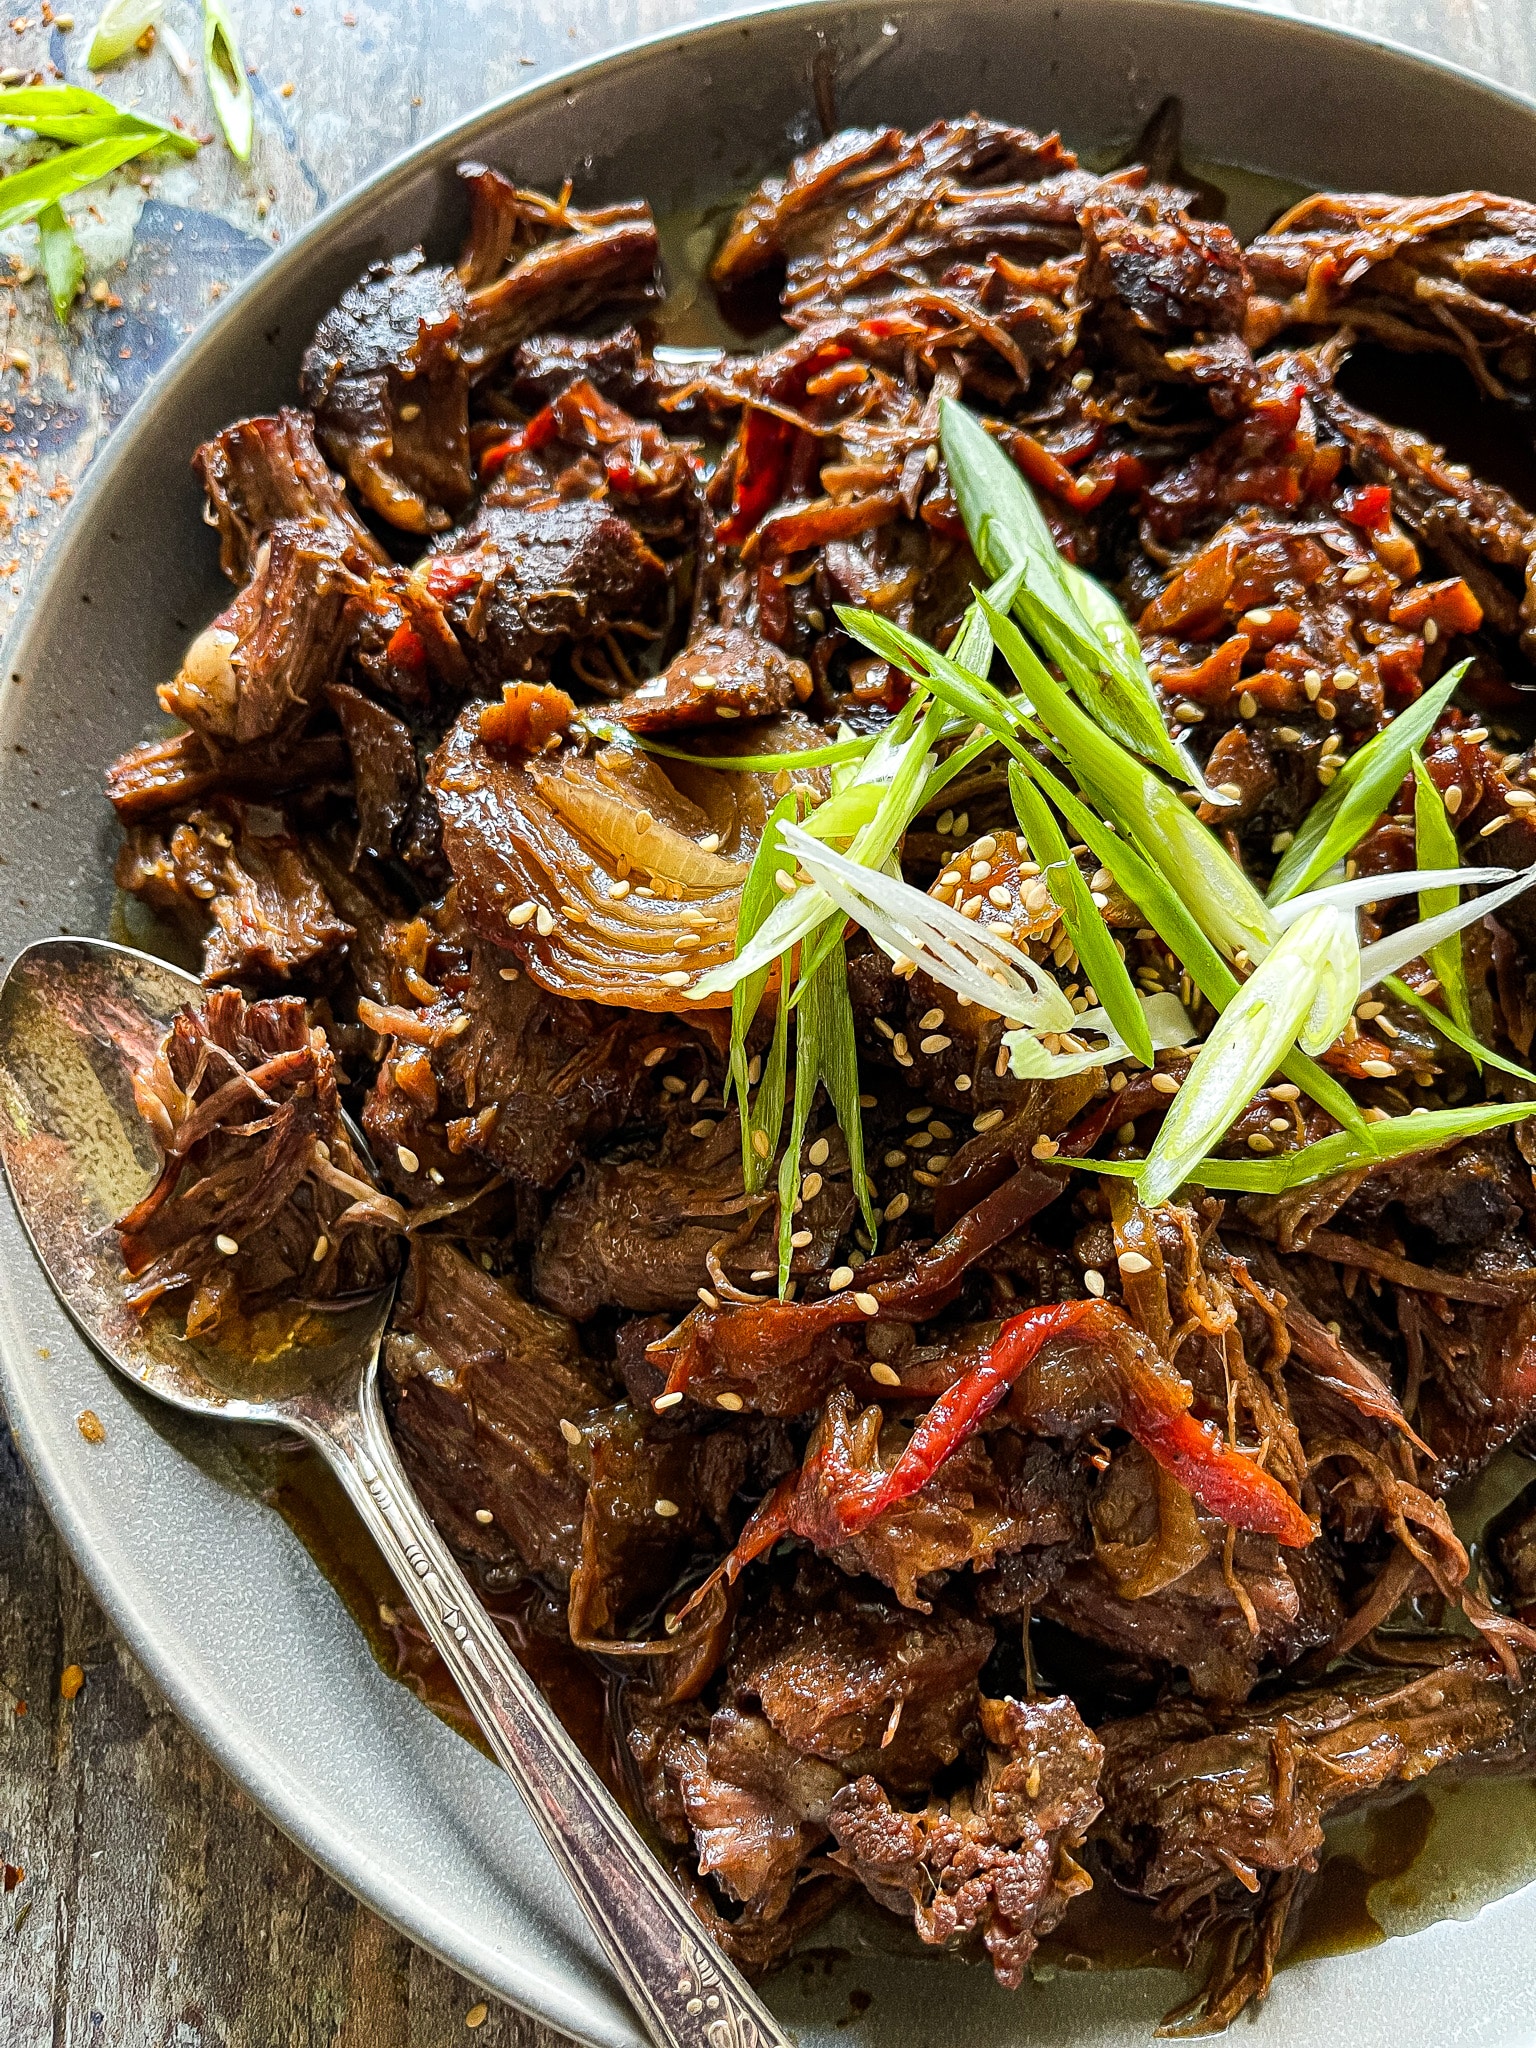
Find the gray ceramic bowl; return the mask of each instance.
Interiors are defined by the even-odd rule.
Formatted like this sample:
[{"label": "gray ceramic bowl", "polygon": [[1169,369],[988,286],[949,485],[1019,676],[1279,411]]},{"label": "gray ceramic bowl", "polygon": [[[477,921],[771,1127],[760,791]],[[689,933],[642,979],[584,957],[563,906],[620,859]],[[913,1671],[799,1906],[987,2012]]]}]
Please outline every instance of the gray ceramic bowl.
[{"label": "gray ceramic bowl", "polygon": [[[368,261],[417,241],[451,249],[459,226],[452,163],[472,152],[546,187],[573,173],[581,196],[647,195],[659,210],[733,195],[812,136],[810,61],[837,53],[842,119],[911,125],[972,107],[1063,133],[1080,148],[1130,137],[1165,93],[1183,95],[1192,152],[1313,185],[1435,191],[1479,184],[1536,197],[1536,107],[1475,78],[1363,39],[1190,0],[892,0],[892,4],[794,5],[658,38],[499,103],[390,168],[267,262],[163,373],[94,468],[12,638],[0,696],[0,952],[52,930],[107,930],[115,829],[99,788],[104,764],[153,727],[152,687],[224,596],[187,460],[198,441],[233,417],[293,398],[299,355],[319,316]],[[633,2043],[638,2037],[507,1781],[379,1670],[335,1595],[284,1523],[242,1486],[207,1440],[131,1395],[88,1352],[59,1309],[7,1205],[0,1212],[0,1385],[39,1490],[104,1607],[181,1716],[237,1781],[322,1865],[395,1924],[494,1991],[590,2043]],[[1481,1912],[1348,1957],[1288,1969],[1246,2041],[1298,2048],[1529,2044],[1536,2029],[1536,1890],[1511,1890],[1518,1853]],[[771,1995],[804,2043],[1143,2043],[1179,1985],[1165,1974],[1066,1974],[1004,1996],[983,1969],[901,1947],[873,1953],[855,1925],[839,1957],[785,1973]],[[74,1420],[89,1405],[104,1419],[106,1443],[88,1446]],[[1485,1832],[1468,1811],[1460,1836]]]}]

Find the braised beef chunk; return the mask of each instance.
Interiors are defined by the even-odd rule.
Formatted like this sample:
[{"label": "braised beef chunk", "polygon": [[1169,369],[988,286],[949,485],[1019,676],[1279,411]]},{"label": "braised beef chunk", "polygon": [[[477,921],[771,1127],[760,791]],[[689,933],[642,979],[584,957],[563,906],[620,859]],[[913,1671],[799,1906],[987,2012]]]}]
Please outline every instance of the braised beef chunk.
[{"label": "braised beef chunk", "polygon": [[508,1280],[493,1276],[442,1239],[417,1237],[413,1245],[384,1358],[393,1387],[392,1424],[408,1469],[438,1527],[489,1576],[514,1577],[519,1564],[563,1583],[577,1566],[585,1486],[560,1427],[598,1408],[606,1396],[584,1366],[570,1325],[523,1300]]},{"label": "braised beef chunk", "polygon": [[315,443],[313,419],[306,413],[284,407],[279,413],[237,421],[197,449],[192,466],[207,495],[209,509],[221,535],[220,568],[238,584],[250,578],[259,547],[281,521],[299,521],[344,530],[357,564],[383,560],[382,552],[348,503],[343,485],[325,463]]},{"label": "braised beef chunk", "polygon": [[203,975],[206,983],[287,984],[302,976],[322,984],[354,936],[354,928],[339,915],[303,846],[279,814],[261,807],[226,802],[193,812],[175,826],[133,826],[120,849],[114,874],[119,887],[176,921],[203,944]]},{"label": "braised beef chunk", "polygon": [[793,707],[810,696],[813,685],[810,671],[803,662],[782,656],[776,648],[740,628],[709,627],[696,637],[658,678],[638,686],[622,701],[615,715],[635,734],[663,734],[672,729],[714,724],[724,720],[764,718]]},{"label": "braised beef chunk", "polygon": [[372,1185],[341,1120],[335,1063],[323,1033],[309,1024],[304,1003],[296,997],[248,1005],[234,990],[220,990],[179,1014],[151,1066],[134,1078],[136,1101],[163,1146],[163,1169],[151,1190],[118,1222],[133,1307],[142,1314],[163,1300],[174,1304],[189,1337],[237,1342],[251,1317],[295,1299],[320,1300],[383,1286],[394,1266],[392,1233],[403,1226],[401,1211]]},{"label": "braised beef chunk", "polygon": [[1065,1695],[1032,1702],[983,1699],[980,1717],[989,1748],[982,1776],[974,1790],[910,1813],[895,1805],[873,1777],[863,1776],[837,1794],[828,1815],[840,1862],[892,1911],[909,1911],[921,1939],[935,1945],[978,1932],[1001,1984],[1016,1988],[1036,1945],[1091,1882],[1071,1855],[1102,1808],[1097,1782],[1104,1749]]},{"label": "braised beef chunk", "polygon": [[455,273],[428,265],[420,248],[391,260],[373,265],[322,322],[304,359],[300,388],[314,413],[319,440],[371,510],[392,525],[419,535],[444,529],[469,501],[468,373],[459,353],[467,303]]},{"label": "braised beef chunk", "polygon": [[363,588],[344,560],[335,528],[316,529],[306,521],[282,521],[275,525],[256,552],[251,579],[239,596],[193,641],[174,680],[158,691],[162,709],[180,718],[214,746],[230,748],[295,735],[304,727],[345,658]]},{"label": "braised beef chunk", "polygon": [[[375,263],[319,325],[293,409],[235,421],[194,458],[234,595],[159,694],[187,729],[135,745],[109,772],[121,887],[202,950],[207,1007],[184,1014],[142,1095],[168,1164],[122,1229],[130,1295],[226,1339],[282,1307],[404,1273],[384,1347],[386,1409],[414,1485],[551,1699],[605,1752],[708,1936],[753,1975],[780,1964],[854,1895],[1018,1983],[1042,1936],[1091,1942],[1090,1875],[1139,1895],[1209,1973],[1189,2030],[1216,2031],[1264,1995],[1334,1815],[1397,1798],[1431,1773],[1536,1772],[1536,1511],[1510,1460],[1536,1444],[1536,959],[1536,763],[1520,707],[1536,684],[1536,510],[1513,453],[1536,381],[1536,207],[1493,195],[1314,195],[1245,246],[1220,189],[1182,166],[1179,104],[1165,101],[1122,169],[1087,170],[1059,139],[971,115],[832,132],[743,199],[708,267],[653,323],[662,239],[646,202],[527,190],[495,166],[463,164],[464,244]],[[1497,482],[1468,467],[1456,413],[1414,379],[1449,354],[1480,389],[1479,447],[1508,428]],[[1218,1019],[1242,983],[1277,1016],[1281,945],[1306,1021],[1224,1051]],[[1362,981],[1331,1044],[1310,1038],[1352,932]],[[1271,1070],[1206,1134],[1193,1128],[1261,1040]],[[1285,924],[1334,883],[1348,896],[1336,930]],[[974,603],[1025,555],[1010,625]],[[338,1091],[360,1112],[384,1190],[348,1144]],[[739,345],[702,347],[709,291]],[[430,1652],[399,1623],[404,1669],[423,1686]],[[1444,447],[1370,408],[1448,422]]]},{"label": "braised beef chunk", "polygon": [[582,641],[602,639],[617,623],[643,617],[657,598],[666,577],[663,566],[626,519],[594,502],[580,500],[537,507],[487,506],[469,529],[431,563],[427,581],[465,645],[478,680],[488,688],[507,680],[548,678],[555,655]]}]

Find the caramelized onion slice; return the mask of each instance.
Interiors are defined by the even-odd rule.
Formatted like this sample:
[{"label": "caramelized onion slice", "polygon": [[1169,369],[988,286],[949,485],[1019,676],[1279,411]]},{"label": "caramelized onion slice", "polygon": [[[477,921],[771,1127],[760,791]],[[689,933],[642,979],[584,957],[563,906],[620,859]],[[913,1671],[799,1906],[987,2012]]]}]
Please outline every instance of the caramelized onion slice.
[{"label": "caramelized onion slice", "polygon": [[[772,776],[659,760],[622,744],[592,747],[577,734],[557,749],[532,754],[487,744],[479,738],[477,709],[462,715],[434,759],[429,780],[442,818],[444,850],[454,871],[459,909],[477,934],[516,953],[535,980],[555,994],[655,1011],[679,1009],[701,974],[732,959],[741,891],[775,798]],[[801,716],[790,714],[718,743],[718,752],[795,753],[824,737]],[[827,793],[823,771],[792,771],[807,787]]]}]

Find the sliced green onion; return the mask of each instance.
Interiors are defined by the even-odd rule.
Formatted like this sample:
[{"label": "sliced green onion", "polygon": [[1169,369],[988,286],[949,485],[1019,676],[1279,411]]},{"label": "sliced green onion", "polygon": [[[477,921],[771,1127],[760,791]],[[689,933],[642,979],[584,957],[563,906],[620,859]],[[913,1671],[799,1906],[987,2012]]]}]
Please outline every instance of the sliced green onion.
[{"label": "sliced green onion", "polygon": [[1033,1028],[1058,1032],[1073,1028],[1077,1015],[1057,984],[1023,949],[980,920],[967,920],[946,904],[899,878],[817,843],[801,828],[785,827],[784,841],[840,911],[858,922],[890,957],[912,960],[932,978],[966,1000]]},{"label": "sliced green onion", "polygon": [[[745,1042],[766,990],[770,968],[765,966],[739,983],[732,993],[731,1035],[725,1099],[734,1083],[740,1107],[744,1187],[754,1193],[766,1179],[766,1159],[776,1151],[782,1122],[784,1078],[784,1015],[788,1000],[787,973],[780,987],[780,1029],[770,1053],[769,1069],[777,1059],[778,1104],[774,1110],[771,1077],[767,1073],[750,1110]],[[741,893],[737,929],[738,948],[752,937],[781,898],[775,879],[781,868],[793,869],[793,857],[783,850],[779,836],[782,827],[795,817],[797,799],[793,790],[783,797],[768,819]],[[752,1143],[755,1128],[766,1131],[770,1152],[761,1157]]]},{"label": "sliced green onion", "polygon": [[1338,1019],[1341,998],[1351,985],[1350,962],[1358,957],[1348,917],[1326,906],[1310,913],[1279,938],[1271,952],[1229,1002],[1188,1071],[1138,1177],[1139,1199],[1150,1207],[1166,1200],[1190,1175],[1278,1065],[1300,1029],[1333,1025],[1323,1043],[1331,1042],[1351,1011],[1347,1001]]},{"label": "sliced green onion", "polygon": [[[1294,1151],[1252,1160],[1204,1159],[1184,1176],[1188,1182],[1221,1191],[1276,1194],[1344,1173],[1400,1159],[1525,1119],[1536,1112],[1535,1100],[1515,1103],[1486,1103],[1436,1111],[1421,1110],[1370,1124],[1371,1143],[1368,1147],[1345,1130]],[[1108,1160],[1091,1157],[1064,1161],[1081,1169],[1127,1178],[1139,1178],[1146,1162],[1137,1160]]]},{"label": "sliced green onion", "polygon": [[134,49],[149,29],[158,25],[163,11],[163,0],[111,0],[96,25],[87,53],[87,65],[94,70],[102,70]]},{"label": "sliced green onion", "polygon": [[[1439,790],[1420,756],[1413,759],[1415,782],[1415,840],[1417,868],[1423,870],[1455,868],[1460,858],[1455,833]],[[1471,1029],[1471,1010],[1459,933],[1437,943],[1427,956],[1429,967],[1440,982],[1449,1014],[1464,1032]],[[1428,920],[1457,905],[1457,886],[1436,886],[1425,874],[1419,897],[1420,919]]]},{"label": "sliced green onion", "polygon": [[764,773],[838,765],[865,759],[875,744],[877,735],[860,736],[815,747],[775,754],[714,756],[693,753],[664,744],[647,736],[629,734],[624,728],[587,720],[590,728],[617,742],[632,744],[647,753],[692,765],[726,771]]},{"label": "sliced green onion", "polygon": [[[1192,982],[1218,1012],[1225,1008],[1241,984],[1195,922],[1182,897],[1142,855],[1031,756],[1025,764],[1080,839],[1088,845],[1122,891],[1138,908],[1162,941],[1190,974]],[[1362,1135],[1370,1128],[1345,1086],[1296,1048],[1283,1061],[1280,1070],[1338,1123]]]},{"label": "sliced green onion", "polygon": [[1107,733],[1137,754],[1204,788],[1202,776],[1169,738],[1135,632],[1108,591],[1061,558],[1035,495],[1014,462],[962,404],[946,398],[940,408],[940,439],[951,484],[975,552],[989,575],[998,579],[1011,569],[1022,571],[1023,580],[1012,602],[1031,634],[1060,665],[1087,711]]},{"label": "sliced green onion", "polygon": [[1362,988],[1366,988],[1420,956],[1428,957],[1435,947],[1536,884],[1536,863],[1484,897],[1470,900],[1367,945],[1359,953]]},{"label": "sliced green onion", "polygon": [[1124,1045],[1147,1067],[1153,1064],[1154,1052],[1148,1024],[1130,974],[1047,803],[1018,761],[1009,767],[1009,786],[1016,816],[1046,886],[1062,917],[1087,979]]},{"label": "sliced green onion", "polygon": [[30,131],[42,138],[73,145],[142,137],[141,150],[164,147],[186,156],[194,156],[200,146],[193,137],[150,116],[121,108],[88,88],[66,85],[49,87],[20,87],[0,90],[0,123]]},{"label": "sliced green onion", "polygon": [[1463,661],[1345,760],[1332,784],[1307,813],[1275,871],[1266,899],[1271,907],[1300,892],[1352,851],[1387,808],[1419,750],[1470,664]]},{"label": "sliced green onion", "polygon": [[838,945],[796,990],[796,1078],[790,1137],[779,1168],[779,1296],[787,1292],[804,1135],[818,1084],[824,1084],[844,1135],[853,1185],[872,1245],[877,1233],[863,1149],[856,1036],[843,949]]},{"label": "sliced green onion", "polygon": [[93,184],[124,163],[154,145],[141,130],[115,138],[87,144],[39,161],[0,180],[0,230],[34,218],[45,208]]},{"label": "sliced green onion", "polygon": [[996,645],[1047,726],[1065,748],[1075,777],[1103,813],[1134,836],[1160,871],[1177,877],[1198,922],[1215,944],[1229,952],[1262,956],[1279,930],[1262,897],[1213,834],[1149,768],[1094,723],[1047,672],[1012,621],[995,612],[982,597]]},{"label": "sliced green onion", "polygon": [[[1104,1046],[1079,1053],[1050,1053],[1033,1033],[1023,1030],[1004,1034],[1003,1043],[1010,1050],[1011,1070],[1017,1078],[1063,1078],[1125,1058],[1131,1050],[1117,1032],[1103,1007],[1075,1015],[1071,1029],[1073,1037],[1086,1033],[1106,1039]],[[1154,1051],[1182,1047],[1195,1037],[1195,1028],[1178,996],[1168,990],[1138,999]]]},{"label": "sliced green onion", "polygon": [[1490,1065],[1536,1087],[1536,1074],[1482,1044],[1470,1030],[1465,1030],[1446,1014],[1408,984],[1395,976],[1384,976],[1381,983],[1392,995],[1422,1016],[1449,1042],[1464,1052],[1479,1066]]},{"label": "sliced green onion", "polygon": [[224,0],[203,0],[203,42],[205,75],[220,125],[231,153],[243,163],[250,157],[254,127],[254,108],[249,80],[240,54],[236,34]]},{"label": "sliced green onion", "polygon": [[1437,869],[1404,871],[1366,876],[1304,892],[1274,907],[1272,914],[1282,930],[1312,908],[1325,904],[1342,909],[1355,909],[1365,905],[1429,889],[1448,889],[1453,897],[1458,887],[1486,885],[1511,879],[1516,870],[1492,867],[1453,867]]},{"label": "sliced green onion", "polygon": [[42,210],[38,217],[41,265],[47,282],[56,319],[61,327],[67,324],[71,308],[84,280],[85,260],[72,228],[56,202]]}]

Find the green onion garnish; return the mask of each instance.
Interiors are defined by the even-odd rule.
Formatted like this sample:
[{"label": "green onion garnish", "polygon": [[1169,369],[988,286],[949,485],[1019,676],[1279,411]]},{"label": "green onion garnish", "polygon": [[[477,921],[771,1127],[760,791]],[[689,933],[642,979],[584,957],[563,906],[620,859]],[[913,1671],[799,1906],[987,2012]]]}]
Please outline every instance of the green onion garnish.
[{"label": "green onion garnish", "polygon": [[203,0],[203,42],[205,75],[218,120],[232,154],[243,163],[250,157],[254,127],[254,106],[249,80],[240,54],[236,34],[224,0]]}]

